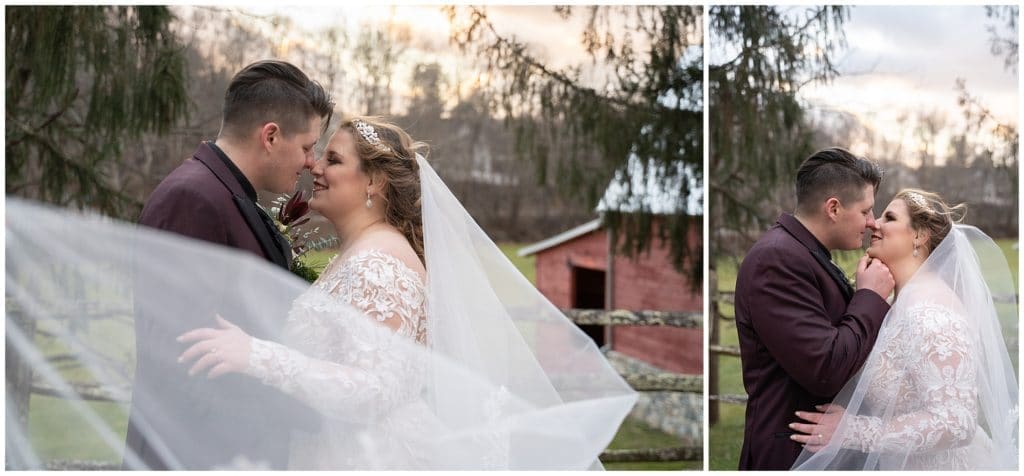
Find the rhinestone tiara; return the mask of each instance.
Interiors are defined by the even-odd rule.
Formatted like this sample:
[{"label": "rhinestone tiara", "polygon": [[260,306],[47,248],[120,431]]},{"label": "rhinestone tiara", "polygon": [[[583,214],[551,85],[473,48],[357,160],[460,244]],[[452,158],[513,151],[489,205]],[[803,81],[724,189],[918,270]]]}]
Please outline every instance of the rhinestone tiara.
[{"label": "rhinestone tiara", "polygon": [[919,208],[927,209],[929,208],[927,203],[923,196],[916,192],[910,191],[905,194],[905,198]]},{"label": "rhinestone tiara", "polygon": [[359,119],[356,119],[352,121],[355,128],[366,141],[373,146],[385,152],[390,152],[391,148],[381,141],[374,127],[371,125]]}]

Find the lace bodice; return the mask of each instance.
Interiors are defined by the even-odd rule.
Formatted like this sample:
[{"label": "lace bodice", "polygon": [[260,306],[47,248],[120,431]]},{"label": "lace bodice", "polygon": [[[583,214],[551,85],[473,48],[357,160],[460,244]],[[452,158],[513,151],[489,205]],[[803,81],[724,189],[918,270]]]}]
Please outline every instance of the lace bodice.
[{"label": "lace bodice", "polygon": [[[424,284],[418,274],[392,255],[373,249],[358,252],[340,261],[333,259],[313,286],[296,300],[288,317],[284,344],[253,339],[248,374],[303,401],[330,418],[366,424],[385,418],[398,406],[414,399],[418,393],[423,372],[421,361],[408,353],[410,339],[425,346],[429,335],[426,317]],[[355,320],[370,318],[383,325],[371,325]]]},{"label": "lace bodice", "polygon": [[419,275],[394,256],[375,249],[369,249],[355,254],[345,260],[336,270],[332,269],[337,257],[333,258],[322,275],[313,286],[353,306],[392,329],[400,336],[411,338],[425,345],[428,333],[425,309],[425,291],[424,284]]},{"label": "lace bodice", "polygon": [[905,316],[890,316],[871,358],[866,362],[863,375],[869,379],[863,407],[869,415],[848,416],[845,420],[849,426],[844,432],[843,447],[873,453],[909,455],[911,468],[916,457],[924,466],[954,469],[967,466],[965,458],[978,454],[959,450],[973,442],[977,428],[977,364],[966,317],[961,312],[931,300],[922,300],[904,308]]}]

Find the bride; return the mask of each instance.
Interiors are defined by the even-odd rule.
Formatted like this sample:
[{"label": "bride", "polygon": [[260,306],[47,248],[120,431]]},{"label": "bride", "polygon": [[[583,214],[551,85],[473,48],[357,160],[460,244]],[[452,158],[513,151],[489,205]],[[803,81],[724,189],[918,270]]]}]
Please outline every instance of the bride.
[{"label": "bride", "polygon": [[1017,382],[1000,327],[1001,316],[1016,329],[1017,310],[1015,290],[1003,254],[990,238],[974,227],[956,224],[953,217],[961,207],[950,207],[936,194],[907,188],[897,194],[880,217],[866,254],[884,262],[892,271],[896,282],[894,303],[882,326],[875,346],[860,372],[851,379],[831,404],[818,407],[816,412],[797,412],[792,439],[805,446],[793,469],[967,470],[1018,469],[1018,397]]},{"label": "bride", "polygon": [[[165,371],[187,372],[195,383],[192,398],[246,398],[242,381],[255,379],[303,405],[267,406],[249,418],[284,422],[279,431],[291,432],[288,469],[600,469],[598,458],[637,398],[592,342],[532,286],[470,217],[417,150],[421,147],[398,127],[369,117],[341,122],[313,171],[315,192],[309,205],[331,222],[344,246],[311,287],[303,287],[294,277],[245,254],[152,231],[56,212],[8,199],[8,299],[23,304],[38,325],[73,350],[94,379],[115,387],[132,379],[111,371],[109,348],[117,346],[121,330],[98,337],[59,325],[61,310],[81,302],[65,293],[53,293],[45,281],[71,282],[111,311],[146,304],[146,312],[172,322],[184,313],[208,314],[213,325],[184,332],[174,344],[178,363]],[[190,448],[184,454],[165,445],[163,459],[182,469],[192,460],[225,462],[221,467],[267,467],[257,456],[218,454],[218,448]],[[75,384],[47,365],[36,345],[14,329],[14,347],[51,386],[73,398]],[[185,440],[192,431],[207,431],[202,422],[163,418],[161,426],[146,437],[158,442]],[[244,314],[247,322],[272,322],[275,315],[288,315],[282,328],[242,329],[231,321]],[[29,438],[16,434],[22,462],[39,458]],[[113,444],[119,437],[96,423],[98,437]],[[165,354],[168,343],[152,342],[138,347]],[[268,435],[241,432],[252,448]],[[157,388],[131,388],[136,395],[169,390]],[[93,422],[88,406],[74,409]],[[246,440],[225,447],[247,447]]]}]

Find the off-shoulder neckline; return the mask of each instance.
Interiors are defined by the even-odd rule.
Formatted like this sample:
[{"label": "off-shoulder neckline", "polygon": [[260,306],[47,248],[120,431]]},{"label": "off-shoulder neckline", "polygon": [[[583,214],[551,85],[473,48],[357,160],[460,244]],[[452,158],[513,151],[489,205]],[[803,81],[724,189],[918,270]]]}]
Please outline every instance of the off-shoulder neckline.
[{"label": "off-shoulder neckline", "polygon": [[[399,269],[406,274],[413,276],[418,284],[425,287],[425,278],[400,259],[392,254],[377,248],[372,247],[359,250],[344,258],[344,260],[337,265],[338,271],[342,270],[354,260],[369,255],[382,258],[386,260],[397,264]],[[332,257],[325,268],[325,272],[331,269],[332,264],[343,254],[339,253]]]}]

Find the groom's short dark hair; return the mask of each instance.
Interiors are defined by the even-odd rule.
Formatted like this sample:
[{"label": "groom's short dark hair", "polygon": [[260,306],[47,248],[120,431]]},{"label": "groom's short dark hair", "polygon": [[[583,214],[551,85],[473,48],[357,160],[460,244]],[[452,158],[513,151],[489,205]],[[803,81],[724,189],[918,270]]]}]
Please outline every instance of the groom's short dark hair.
[{"label": "groom's short dark hair", "polygon": [[334,104],[328,93],[317,82],[313,81],[297,67],[287,62],[278,60],[265,60],[250,64],[237,73],[231,81],[225,94],[221,134],[238,137],[268,122],[276,122],[284,135],[289,135],[299,131],[315,116],[322,117],[324,127],[329,122]]},{"label": "groom's short dark hair", "polygon": [[863,157],[859,157],[844,149],[837,147],[833,147],[816,152],[805,160],[798,169],[796,182],[797,202],[797,210],[808,212],[830,197],[836,197],[846,205],[860,200],[864,187],[871,184],[876,192],[883,175],[881,168],[875,163]]}]

